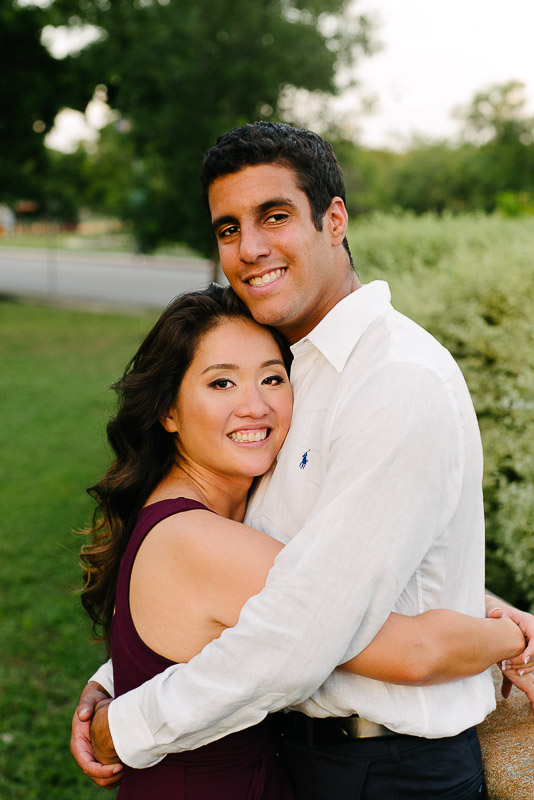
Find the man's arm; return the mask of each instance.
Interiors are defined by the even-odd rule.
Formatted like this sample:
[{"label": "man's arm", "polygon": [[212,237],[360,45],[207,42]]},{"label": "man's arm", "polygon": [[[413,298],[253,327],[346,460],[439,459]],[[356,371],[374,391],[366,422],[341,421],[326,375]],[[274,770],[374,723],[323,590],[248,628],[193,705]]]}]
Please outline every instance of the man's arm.
[{"label": "man's arm", "polygon": [[[308,522],[277,558],[264,590],[245,605],[238,624],[208,646],[188,664],[174,666],[161,675],[109,704],[109,723],[115,746],[123,761],[139,768],[159,761],[166,752],[190,749],[260,721],[269,712],[298,702],[312,694],[336,665],[365,647],[381,627],[403,589],[456,508],[459,490],[458,480],[446,477],[460,474],[457,422],[445,389],[432,373],[414,366],[407,371],[397,365],[384,376],[378,376],[366,390],[360,406],[343,409],[337,419],[325,478]],[[346,470],[346,458],[338,459],[338,450],[349,447],[354,470]]]},{"label": "man's arm", "polygon": [[[73,720],[73,733],[71,741],[71,751],[81,769],[100,785],[111,787],[120,780],[120,774],[110,782],[105,781],[100,762],[104,763],[116,757],[108,725],[107,704],[101,702],[106,695],[98,685],[93,693],[89,684],[82,695]],[[534,712],[534,679],[531,673],[534,669],[534,661],[531,656],[534,651],[534,616],[511,607],[501,599],[486,594],[486,613],[488,617],[502,617],[504,612],[520,626],[528,645],[519,658],[501,665],[504,669],[502,690],[503,696],[508,697],[512,684],[526,693]],[[92,718],[95,707],[100,704],[90,736],[88,726],[78,724],[82,719],[85,723]],[[108,661],[103,673],[97,672],[93,679],[100,674],[105,675],[110,664]],[[98,742],[97,755],[93,751],[92,741]],[[385,655],[385,661],[392,648],[388,644]],[[457,659],[462,663],[462,651],[460,647]],[[436,634],[435,627],[428,630],[429,635]],[[443,612],[426,612],[428,617]],[[414,667],[420,670],[421,664],[418,660]],[[444,633],[441,623],[438,628],[440,634]],[[406,637],[404,631],[402,644],[406,645]],[[395,648],[395,659],[400,657]],[[425,636],[425,647],[429,637]],[[439,652],[439,641],[435,649]],[[385,630],[382,628],[377,637]],[[392,681],[389,674],[387,680]],[[356,663],[360,656],[355,659]]]}]

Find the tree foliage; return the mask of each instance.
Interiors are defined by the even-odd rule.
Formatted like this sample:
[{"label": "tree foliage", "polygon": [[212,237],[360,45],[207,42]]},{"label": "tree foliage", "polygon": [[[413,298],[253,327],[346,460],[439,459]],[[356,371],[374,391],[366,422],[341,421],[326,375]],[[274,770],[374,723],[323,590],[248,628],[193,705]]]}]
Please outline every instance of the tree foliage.
[{"label": "tree foliage", "polygon": [[345,142],[335,146],[341,156],[352,213],[363,213],[375,210],[388,211],[403,209],[422,214],[431,211],[436,213],[499,210],[504,216],[519,216],[534,213],[534,119],[526,113],[526,98],[523,84],[512,81],[476,94],[469,106],[455,112],[463,121],[463,134],[458,142],[428,142],[415,140],[409,148],[401,153],[374,151]]},{"label": "tree foliage", "polygon": [[532,143],[534,130],[534,118],[526,114],[527,97],[525,84],[515,79],[504,84],[497,84],[484,91],[475,94],[469,107],[465,109],[457,109],[455,115],[464,121],[464,136],[478,143],[492,142],[501,144],[508,143],[514,144],[519,141],[523,144],[527,145]]},{"label": "tree foliage", "polygon": [[26,196],[34,199],[42,194],[41,179],[47,168],[47,155],[44,145],[44,137],[52,126],[57,113],[62,106],[80,104],[88,89],[69,70],[69,60],[59,61],[53,58],[41,42],[41,32],[48,20],[48,10],[34,6],[22,7],[13,0],[5,0],[0,6],[0,51],[3,61],[3,79],[0,84],[0,201],[12,201]]},{"label": "tree foliage", "polygon": [[91,24],[101,29],[103,37],[86,48],[77,59],[77,68],[83,76],[91,76],[92,86],[106,86],[109,104],[122,115],[122,135],[108,135],[107,151],[112,142],[131,153],[130,173],[109,174],[109,180],[119,180],[122,189],[117,208],[123,216],[133,221],[140,248],[150,250],[162,239],[180,239],[206,253],[213,247],[199,199],[198,174],[203,153],[225,129],[259,118],[277,117],[283,89],[293,85],[312,91],[335,92],[337,71],[350,65],[370,48],[370,27],[365,17],[349,15],[349,0],[267,0],[252,5],[248,0],[197,0],[189,5],[177,0],[56,0],[52,8],[57,24]]}]

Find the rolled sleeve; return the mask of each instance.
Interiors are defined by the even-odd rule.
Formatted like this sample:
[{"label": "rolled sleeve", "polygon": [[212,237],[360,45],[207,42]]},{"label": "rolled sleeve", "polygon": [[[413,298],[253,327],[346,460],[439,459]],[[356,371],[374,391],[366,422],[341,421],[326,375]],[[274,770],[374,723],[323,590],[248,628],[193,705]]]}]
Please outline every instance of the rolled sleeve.
[{"label": "rolled sleeve", "polygon": [[114,691],[113,668],[111,658],[108,661],[101,665],[97,671],[88,681],[94,681],[100,684],[108,693],[110,697],[114,697]]}]

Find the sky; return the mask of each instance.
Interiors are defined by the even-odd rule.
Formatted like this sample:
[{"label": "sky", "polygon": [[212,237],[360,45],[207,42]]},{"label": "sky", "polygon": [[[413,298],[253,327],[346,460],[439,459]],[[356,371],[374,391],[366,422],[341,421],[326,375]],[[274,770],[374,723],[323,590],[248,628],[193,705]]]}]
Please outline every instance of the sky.
[{"label": "sky", "polygon": [[376,112],[361,123],[361,139],[367,146],[399,149],[410,140],[413,133],[432,138],[450,138],[458,133],[460,123],[450,118],[453,107],[469,105],[475,93],[494,85],[516,79],[526,84],[530,110],[534,115],[534,59],[532,39],[534,28],[534,0],[360,0],[356,8],[377,15],[379,20],[378,37],[384,44],[382,51],[362,61],[357,73],[364,91],[378,96]]},{"label": "sky", "polygon": [[[530,112],[534,113],[534,60],[532,38],[534,27],[534,0],[357,0],[356,9],[373,15],[377,20],[377,37],[383,45],[382,50],[370,58],[363,58],[358,67],[359,94],[349,93],[336,103],[363,145],[401,150],[408,145],[414,135],[434,139],[456,137],[461,124],[450,117],[455,107],[468,105],[476,92],[515,79],[526,83]],[[64,111],[55,130],[48,137],[48,144],[59,149],[72,149],[80,135],[94,136],[94,130],[106,121],[106,108],[98,101],[92,103],[87,114],[90,127],[79,112]],[[374,113],[363,116],[361,110],[361,93],[375,99]],[[59,54],[63,45],[62,37],[56,37],[56,48]]]}]

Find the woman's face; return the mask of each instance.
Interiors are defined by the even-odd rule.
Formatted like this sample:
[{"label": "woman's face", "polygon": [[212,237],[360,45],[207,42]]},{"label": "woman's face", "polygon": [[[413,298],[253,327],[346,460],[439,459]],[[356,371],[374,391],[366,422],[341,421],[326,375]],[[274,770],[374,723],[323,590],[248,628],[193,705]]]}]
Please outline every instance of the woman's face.
[{"label": "woman's face", "polygon": [[178,433],[182,458],[186,467],[226,476],[254,477],[265,473],[273,462],[287,434],[292,414],[292,390],[279,348],[268,331],[252,321],[239,318],[222,322],[202,337],[193,360],[183,379],[176,403],[162,421],[166,430]]}]

